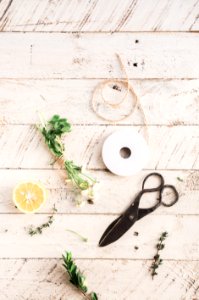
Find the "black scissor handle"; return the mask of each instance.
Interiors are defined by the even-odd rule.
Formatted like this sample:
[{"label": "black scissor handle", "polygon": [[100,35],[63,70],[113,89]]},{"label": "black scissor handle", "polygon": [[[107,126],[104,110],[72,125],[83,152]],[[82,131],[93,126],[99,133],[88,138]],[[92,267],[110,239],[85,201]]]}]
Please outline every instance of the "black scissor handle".
[{"label": "black scissor handle", "polygon": [[[178,200],[179,198],[179,194],[176,189],[173,185],[164,185],[161,190],[161,204],[166,207],[170,207],[174,205]],[[172,201],[169,203],[167,203],[162,200],[163,199],[162,195],[164,190],[165,189],[167,188],[172,190],[174,194],[174,198],[173,201]]]},{"label": "black scissor handle", "polygon": [[[143,193],[152,192],[161,191],[163,189],[164,185],[164,179],[162,175],[156,172],[152,173],[151,173],[146,176],[142,184],[142,189]],[[149,188],[145,189],[144,187],[146,182],[150,177],[158,177],[160,179],[160,183],[157,187],[153,188]]]}]

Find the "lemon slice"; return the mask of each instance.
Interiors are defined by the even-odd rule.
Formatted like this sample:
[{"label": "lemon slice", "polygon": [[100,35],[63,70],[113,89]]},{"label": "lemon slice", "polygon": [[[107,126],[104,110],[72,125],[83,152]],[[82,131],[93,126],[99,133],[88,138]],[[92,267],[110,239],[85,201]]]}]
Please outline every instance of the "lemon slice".
[{"label": "lemon slice", "polygon": [[45,202],[47,197],[47,193],[45,189],[41,184],[32,182],[25,182],[18,184],[15,188],[13,192],[13,199],[14,203],[21,212],[27,213],[31,213],[35,212],[41,208],[41,207]]}]

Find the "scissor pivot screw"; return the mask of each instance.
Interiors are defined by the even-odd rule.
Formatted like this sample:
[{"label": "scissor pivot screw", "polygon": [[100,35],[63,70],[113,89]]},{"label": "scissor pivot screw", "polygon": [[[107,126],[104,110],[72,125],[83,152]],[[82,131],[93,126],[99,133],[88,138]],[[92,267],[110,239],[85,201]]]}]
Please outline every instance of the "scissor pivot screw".
[{"label": "scissor pivot screw", "polygon": [[133,215],[129,215],[129,220],[131,220],[131,222],[134,218],[134,216]]}]

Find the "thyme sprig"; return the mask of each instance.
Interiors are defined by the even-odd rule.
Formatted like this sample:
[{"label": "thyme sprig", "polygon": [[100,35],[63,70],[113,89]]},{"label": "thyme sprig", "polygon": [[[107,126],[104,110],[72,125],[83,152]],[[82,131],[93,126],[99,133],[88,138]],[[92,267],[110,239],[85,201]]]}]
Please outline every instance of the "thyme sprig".
[{"label": "thyme sprig", "polygon": [[35,227],[32,225],[30,226],[28,230],[28,234],[31,236],[38,234],[42,234],[44,228],[50,227],[52,224],[54,220],[54,218],[52,215],[48,217],[48,221],[39,226]]},{"label": "thyme sprig", "polygon": [[158,274],[157,271],[158,267],[161,265],[163,260],[160,257],[159,251],[163,250],[165,246],[164,241],[168,235],[168,233],[167,232],[163,232],[160,237],[157,245],[156,246],[157,252],[155,256],[154,255],[154,260],[150,268],[151,270],[152,279]]},{"label": "thyme sprig", "polygon": [[48,221],[39,226],[35,227],[32,224],[28,229],[28,233],[31,237],[32,236],[39,234],[42,234],[44,229],[50,227],[54,221],[54,213],[58,212],[57,211],[56,206],[55,208],[55,204],[52,209],[53,213],[52,215],[48,216]]},{"label": "thyme sprig", "polygon": [[88,294],[88,289],[86,285],[86,279],[82,272],[79,269],[76,264],[73,260],[71,252],[66,252],[62,257],[63,261],[63,265],[67,272],[69,276],[70,280],[71,283],[84,295],[85,299],[92,300],[98,300],[97,294],[94,292],[92,292]]},{"label": "thyme sprig", "polygon": [[47,123],[41,115],[40,117],[41,121],[41,125],[37,126],[40,131],[44,137],[45,141],[49,149],[56,159],[63,159],[65,169],[67,174],[67,178],[72,182],[73,186],[79,190],[79,192],[87,190],[88,194],[88,199],[93,199],[93,187],[96,182],[96,180],[82,172],[82,167],[76,165],[73,161],[64,159],[64,154],[65,148],[63,143],[62,138],[64,134],[71,131],[71,125],[66,118],[62,118],[58,115],[54,115]]}]

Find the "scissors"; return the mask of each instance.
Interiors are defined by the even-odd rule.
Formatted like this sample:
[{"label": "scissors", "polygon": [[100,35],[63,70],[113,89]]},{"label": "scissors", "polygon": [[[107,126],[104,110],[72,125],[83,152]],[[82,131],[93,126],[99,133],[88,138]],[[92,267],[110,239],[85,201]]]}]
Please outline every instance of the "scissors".
[{"label": "scissors", "polygon": [[[161,205],[168,207],[172,206],[179,200],[179,195],[175,187],[171,185],[164,184],[164,179],[162,175],[158,173],[149,173],[145,178],[142,184],[142,190],[139,192],[134,201],[120,216],[109,225],[103,234],[99,242],[99,246],[102,247],[111,244],[117,240],[123,235],[133,226],[135,222],[146,216],[154,211]],[[143,195],[147,193],[151,193],[152,192],[158,192],[157,203],[153,206],[149,208],[139,208],[140,201]],[[157,177],[160,183],[157,187],[153,188],[145,188],[146,181],[151,177]],[[173,199],[168,204],[162,200],[163,193],[165,189],[170,189],[173,193]]]}]

